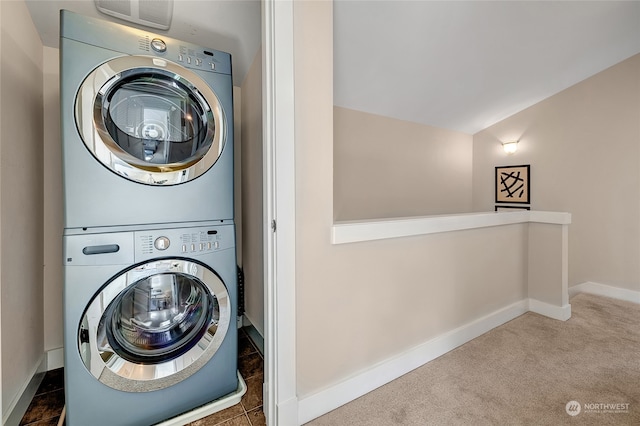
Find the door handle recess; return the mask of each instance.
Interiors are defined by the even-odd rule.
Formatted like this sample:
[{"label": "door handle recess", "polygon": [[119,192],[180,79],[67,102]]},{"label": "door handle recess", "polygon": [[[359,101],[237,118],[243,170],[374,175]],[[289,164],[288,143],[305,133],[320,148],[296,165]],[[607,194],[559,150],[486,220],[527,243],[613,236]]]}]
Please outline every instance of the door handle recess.
[{"label": "door handle recess", "polygon": [[116,244],[107,244],[109,245],[104,245],[88,246],[82,249],[83,254],[88,255],[115,253],[119,251],[120,247]]}]

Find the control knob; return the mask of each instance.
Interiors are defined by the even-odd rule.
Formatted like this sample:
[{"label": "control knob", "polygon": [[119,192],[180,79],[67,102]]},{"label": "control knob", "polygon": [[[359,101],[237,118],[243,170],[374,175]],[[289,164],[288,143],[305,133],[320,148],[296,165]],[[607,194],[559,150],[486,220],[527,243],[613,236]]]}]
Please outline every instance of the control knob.
[{"label": "control knob", "polygon": [[166,250],[170,245],[170,241],[168,237],[162,236],[155,239],[154,243],[154,247],[158,250],[163,251],[161,250]]}]

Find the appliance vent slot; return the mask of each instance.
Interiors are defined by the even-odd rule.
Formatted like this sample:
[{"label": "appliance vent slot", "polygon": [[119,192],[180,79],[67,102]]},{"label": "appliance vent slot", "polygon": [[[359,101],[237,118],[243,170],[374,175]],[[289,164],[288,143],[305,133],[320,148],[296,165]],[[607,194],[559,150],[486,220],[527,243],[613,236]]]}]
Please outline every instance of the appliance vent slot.
[{"label": "appliance vent slot", "polygon": [[140,25],[158,29],[166,30],[170,27],[173,11],[173,6],[174,0],[94,0],[97,9],[102,13],[127,21]]},{"label": "appliance vent slot", "polygon": [[159,26],[169,28],[171,20],[173,8],[173,3],[168,1],[159,1],[139,0],[139,15],[140,20],[158,25]]},{"label": "appliance vent slot", "polygon": [[95,2],[98,9],[108,14],[107,10],[111,11],[111,12],[126,16],[131,16],[131,4],[129,0],[96,0]]}]

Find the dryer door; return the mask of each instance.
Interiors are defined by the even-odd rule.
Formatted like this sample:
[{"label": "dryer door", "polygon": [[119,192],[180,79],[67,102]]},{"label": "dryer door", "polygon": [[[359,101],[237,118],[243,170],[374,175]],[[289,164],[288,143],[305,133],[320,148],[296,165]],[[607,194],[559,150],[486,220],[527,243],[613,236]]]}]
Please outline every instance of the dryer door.
[{"label": "dryer door", "polygon": [[195,179],[210,169],[220,156],[224,147],[226,134],[226,122],[219,99],[203,79],[193,72],[175,63],[158,58],[143,56],[125,56],[108,61],[91,72],[83,82],[77,94],[75,108],[76,125],[84,143],[94,157],[110,170],[122,177],[135,182],[153,185],[175,185]]},{"label": "dryer door", "polygon": [[146,392],[171,386],[194,374],[211,359],[221,345],[229,326],[231,315],[230,301],[225,285],[215,272],[197,261],[181,259],[162,259],[149,261],[122,272],[107,283],[88,305],[78,330],[78,346],[81,358],[89,371],[101,382],[115,389],[132,392]]}]

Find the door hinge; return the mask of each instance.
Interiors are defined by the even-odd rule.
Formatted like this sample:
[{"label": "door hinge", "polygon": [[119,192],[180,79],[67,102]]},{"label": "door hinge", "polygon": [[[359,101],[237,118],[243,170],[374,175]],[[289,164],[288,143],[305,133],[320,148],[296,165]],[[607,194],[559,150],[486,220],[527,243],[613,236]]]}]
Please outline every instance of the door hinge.
[{"label": "door hinge", "polygon": [[271,226],[272,232],[276,232],[277,225],[276,224],[276,220],[272,220],[271,222]]}]

